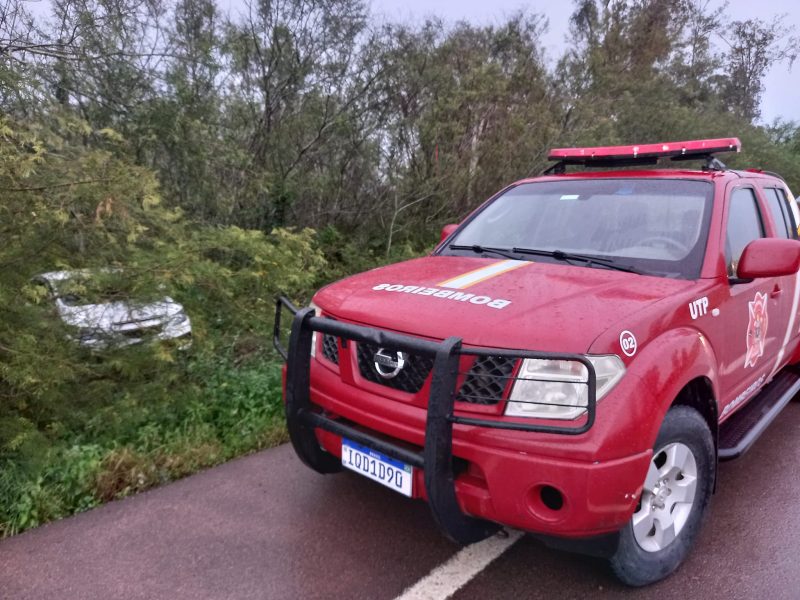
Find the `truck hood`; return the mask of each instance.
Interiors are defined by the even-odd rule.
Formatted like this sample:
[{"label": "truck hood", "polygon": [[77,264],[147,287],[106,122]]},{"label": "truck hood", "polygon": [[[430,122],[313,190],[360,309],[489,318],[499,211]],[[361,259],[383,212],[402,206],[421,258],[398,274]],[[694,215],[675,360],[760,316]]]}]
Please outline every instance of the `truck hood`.
[{"label": "truck hood", "polygon": [[599,268],[589,268],[570,265],[456,256],[432,256],[382,267],[341,280],[320,290],[313,300],[325,314],[338,319],[433,339],[459,336],[468,345],[548,351],[585,353],[598,336],[617,323],[621,331],[633,315],[663,299],[692,287],[695,282],[642,275]]}]

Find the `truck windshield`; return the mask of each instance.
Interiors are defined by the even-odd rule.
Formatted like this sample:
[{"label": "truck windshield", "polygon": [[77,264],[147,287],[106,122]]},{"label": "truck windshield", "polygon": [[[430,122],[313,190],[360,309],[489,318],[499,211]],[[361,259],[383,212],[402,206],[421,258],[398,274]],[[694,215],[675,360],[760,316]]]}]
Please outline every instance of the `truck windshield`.
[{"label": "truck windshield", "polygon": [[[445,255],[490,254],[489,249],[507,251],[516,258],[548,262],[567,262],[582,267],[609,268],[607,263],[627,267],[634,272],[685,279],[698,279],[705,251],[714,186],[709,182],[679,179],[629,178],[625,179],[591,179],[528,183],[515,186],[484,207],[465,225],[440,253]],[[570,255],[597,257],[598,261],[571,261]],[[537,254],[520,252],[522,249],[543,251]]]}]

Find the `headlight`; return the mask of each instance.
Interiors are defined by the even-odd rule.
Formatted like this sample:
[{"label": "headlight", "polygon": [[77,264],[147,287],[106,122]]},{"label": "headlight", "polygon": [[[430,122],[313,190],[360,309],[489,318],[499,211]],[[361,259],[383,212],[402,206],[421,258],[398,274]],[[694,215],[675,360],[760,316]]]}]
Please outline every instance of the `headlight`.
[{"label": "headlight", "polygon": [[[318,336],[318,332],[314,331],[312,334],[311,349],[311,357],[316,357],[316,351]],[[319,317],[321,313],[320,309],[315,303],[311,302],[309,305],[309,307],[314,309],[315,313],[314,316]]]},{"label": "headlight", "polygon": [[[585,413],[588,403],[588,371],[585,365],[577,361],[562,360],[524,359],[505,409],[505,416],[556,419],[574,419]],[[625,373],[624,364],[617,355],[603,355],[601,356],[586,356],[595,369],[596,381],[596,400],[603,398],[617,383]]]}]

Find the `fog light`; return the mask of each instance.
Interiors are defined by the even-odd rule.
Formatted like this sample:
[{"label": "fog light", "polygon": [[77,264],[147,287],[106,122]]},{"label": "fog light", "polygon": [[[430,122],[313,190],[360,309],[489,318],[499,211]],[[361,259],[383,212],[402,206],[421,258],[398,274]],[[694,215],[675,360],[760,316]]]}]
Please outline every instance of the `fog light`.
[{"label": "fog light", "polygon": [[546,485],[541,487],[540,496],[543,504],[552,511],[559,511],[564,505],[564,498],[560,491],[551,486]]}]

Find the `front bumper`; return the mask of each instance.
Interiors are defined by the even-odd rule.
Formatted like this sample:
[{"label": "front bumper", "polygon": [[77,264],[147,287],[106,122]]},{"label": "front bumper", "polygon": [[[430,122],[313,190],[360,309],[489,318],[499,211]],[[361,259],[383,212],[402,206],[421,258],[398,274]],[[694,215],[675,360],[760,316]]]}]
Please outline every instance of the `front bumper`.
[{"label": "front bumper", "polygon": [[[319,472],[337,471],[343,436],[416,467],[415,495],[427,500],[437,523],[449,538],[464,544],[489,536],[498,523],[540,533],[568,537],[586,537],[618,530],[630,516],[649,456],[648,452],[606,462],[574,461],[534,454],[509,447],[509,436],[530,436],[533,432],[564,436],[582,436],[595,424],[595,370],[585,356],[485,348],[463,347],[459,338],[435,342],[315,317],[312,309],[297,310],[281,298],[276,309],[276,344],[279,348],[280,313],[283,306],[295,313],[287,356],[286,389],[286,409],[288,430],[296,452],[305,463]],[[504,418],[477,418],[454,413],[459,360],[464,353],[478,356],[505,354],[519,358],[536,358],[579,361],[587,367],[588,404],[585,416],[573,422],[554,424]],[[425,355],[435,359],[427,407],[375,405],[367,393],[353,386],[345,398],[325,373],[315,371],[312,389],[311,343],[314,330],[346,339]],[[355,403],[351,394],[360,395]],[[392,415],[392,410],[405,413]]]}]

